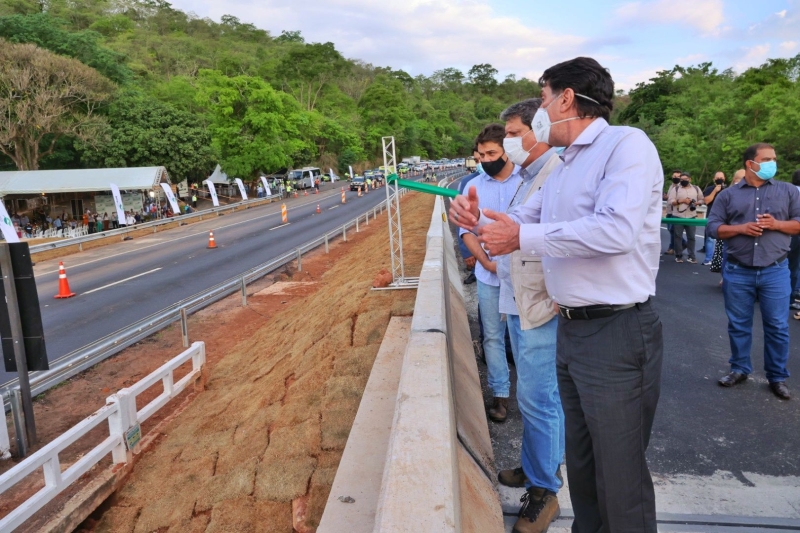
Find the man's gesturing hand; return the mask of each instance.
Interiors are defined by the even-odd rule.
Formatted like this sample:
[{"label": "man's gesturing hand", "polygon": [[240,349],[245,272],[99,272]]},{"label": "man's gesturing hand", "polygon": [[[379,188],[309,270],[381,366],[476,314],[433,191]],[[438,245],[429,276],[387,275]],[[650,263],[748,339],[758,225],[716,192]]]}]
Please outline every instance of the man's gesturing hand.
[{"label": "man's gesturing hand", "polygon": [[478,222],[479,215],[478,198],[477,192],[475,186],[470,186],[466,195],[459,195],[451,200],[449,212],[451,220],[457,225],[467,230],[471,231]]},{"label": "man's gesturing hand", "polygon": [[482,214],[488,218],[497,221],[483,227],[479,231],[479,241],[488,252],[493,256],[504,255],[512,252],[520,248],[519,240],[520,226],[507,215],[502,213],[495,212],[489,209],[485,209]]},{"label": "man's gesturing hand", "polygon": [[763,230],[759,223],[755,222],[748,222],[750,223],[743,224],[739,226],[740,230],[740,234],[754,237],[758,237],[763,234]]}]

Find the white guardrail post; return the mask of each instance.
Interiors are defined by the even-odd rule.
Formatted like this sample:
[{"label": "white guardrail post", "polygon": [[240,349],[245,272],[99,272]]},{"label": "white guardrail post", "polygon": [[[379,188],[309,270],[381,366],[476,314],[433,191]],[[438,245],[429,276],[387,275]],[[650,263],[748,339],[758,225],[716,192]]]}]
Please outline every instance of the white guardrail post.
[{"label": "white guardrail post", "polygon": [[[203,342],[194,342],[192,346],[132,386],[121,390],[107,399],[108,403],[30,456],[0,476],[0,495],[4,494],[22,480],[41,469],[44,475],[45,487],[34,494],[0,520],[0,532],[10,532],[22,524],[110,453],[115,464],[129,463],[132,458],[127,434],[133,430],[141,437],[139,424],[145,421],[196,379],[202,379],[203,368],[206,362],[205,346]],[[106,438],[62,472],[59,454],[107,420],[109,433]],[[160,381],[163,385],[164,391],[140,410],[136,410],[136,397]],[[178,381],[174,383],[174,371],[188,361],[192,360],[192,371]],[[135,444],[139,439],[131,439]]]}]

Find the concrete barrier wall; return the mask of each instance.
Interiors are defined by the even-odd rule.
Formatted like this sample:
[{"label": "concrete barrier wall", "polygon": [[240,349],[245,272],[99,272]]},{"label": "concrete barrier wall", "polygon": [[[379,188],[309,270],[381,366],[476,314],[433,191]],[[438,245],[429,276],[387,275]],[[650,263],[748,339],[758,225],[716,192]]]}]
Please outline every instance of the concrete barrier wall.
[{"label": "concrete barrier wall", "polygon": [[427,246],[409,338],[404,358],[375,523],[374,532],[445,532],[490,533],[504,531],[500,501],[494,485],[493,457],[479,379],[452,239],[447,223],[443,198],[437,198],[427,237]]}]

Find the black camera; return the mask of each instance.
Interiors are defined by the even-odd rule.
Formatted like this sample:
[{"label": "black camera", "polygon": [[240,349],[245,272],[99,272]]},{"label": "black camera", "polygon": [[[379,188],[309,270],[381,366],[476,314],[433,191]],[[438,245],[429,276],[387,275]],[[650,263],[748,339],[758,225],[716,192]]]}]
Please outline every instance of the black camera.
[{"label": "black camera", "polygon": [[689,208],[692,211],[696,211],[697,207],[696,206],[696,200],[693,199],[690,201]]}]

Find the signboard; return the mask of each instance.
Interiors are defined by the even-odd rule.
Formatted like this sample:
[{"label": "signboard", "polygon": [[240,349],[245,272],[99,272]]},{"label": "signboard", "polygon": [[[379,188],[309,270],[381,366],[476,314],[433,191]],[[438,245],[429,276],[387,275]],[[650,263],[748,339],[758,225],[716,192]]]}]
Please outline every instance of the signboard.
[{"label": "signboard", "polygon": [[126,224],[126,216],[123,202],[120,193],[119,189],[117,185],[112,183],[110,185],[113,199],[115,204],[117,215],[117,219],[120,224]]},{"label": "signboard", "polygon": [[266,179],[266,177],[262,176],[260,178],[262,182],[266,196],[271,196],[271,190]]},{"label": "signboard", "polygon": [[183,181],[179,182],[177,187],[178,189],[178,196],[182,198],[188,198],[189,196],[189,190],[188,179],[184,179]]},{"label": "signboard", "polygon": [[170,204],[173,214],[180,214],[180,208],[178,203],[170,186],[164,182],[160,184],[164,191],[167,198]]},{"label": "signboard", "polygon": [[352,166],[349,166],[350,180],[352,180],[355,176],[353,172]]},{"label": "signboard", "polygon": [[16,243],[20,242],[16,230],[3,202],[0,200],[0,229],[5,240],[9,243]]},{"label": "signboard", "polygon": [[125,439],[127,447],[129,451],[133,452],[136,447],[140,443],[141,439],[141,429],[140,424],[137,424],[128,429],[125,433]]},{"label": "signboard", "polygon": [[204,181],[208,187],[209,193],[211,197],[212,201],[214,207],[219,207],[219,201],[216,192],[214,184],[210,179]]},{"label": "signboard", "polygon": [[331,180],[331,183],[334,183],[336,178],[336,177],[332,168],[329,168]]},{"label": "signboard", "polygon": [[[138,193],[125,193],[120,195],[123,206],[123,211],[136,212],[143,212],[142,194]],[[110,214],[117,209],[113,195],[96,195],[94,199],[95,203],[95,212],[102,214],[106,213]],[[119,223],[124,223],[125,218],[121,218]]]},{"label": "signboard", "polygon": [[235,181],[237,184],[243,200],[247,200],[248,199],[247,194],[242,181],[240,178],[235,178]]}]

